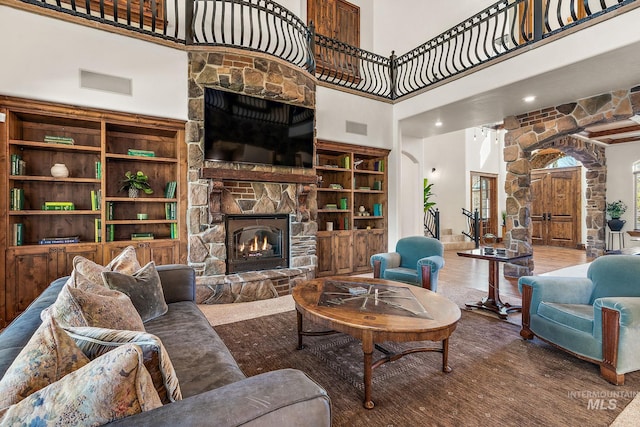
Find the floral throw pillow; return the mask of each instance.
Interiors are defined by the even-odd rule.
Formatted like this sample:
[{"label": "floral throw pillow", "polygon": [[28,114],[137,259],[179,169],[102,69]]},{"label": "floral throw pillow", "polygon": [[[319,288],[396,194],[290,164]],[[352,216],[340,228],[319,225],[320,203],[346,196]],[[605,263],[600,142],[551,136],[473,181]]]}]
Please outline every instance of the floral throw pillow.
[{"label": "floral throw pillow", "polygon": [[58,322],[61,327],[72,327],[87,326],[139,331],[145,330],[140,316],[131,302],[130,298],[121,292],[105,288],[95,289],[91,292],[66,285],[61,290],[54,304],[47,309],[43,311],[43,317],[47,312]]},{"label": "floral throw pillow", "polygon": [[102,278],[106,287],[122,292],[128,296],[144,322],[148,321],[163,315],[168,311],[168,307],[166,303],[159,275],[155,267],[155,263],[152,261],[132,275],[109,271],[102,272]]},{"label": "floral throw pillow", "polygon": [[32,394],[18,403],[0,411],[0,425],[67,426],[95,426],[104,424],[145,411],[163,406],[154,388],[149,374],[143,364],[142,350],[134,344],[129,344],[111,351],[44,388]]},{"label": "floral throw pillow", "polygon": [[86,364],[90,361],[78,347],[75,342],[50,316],[46,315],[43,322],[10,366],[0,381],[0,409],[19,402],[33,393],[45,387]]},{"label": "floral throw pillow", "polygon": [[132,342],[142,348],[144,364],[151,376],[155,388],[163,404],[181,400],[182,396],[177,377],[169,356],[159,338],[154,335],[142,332],[117,330],[87,327],[66,328],[67,332],[86,356],[92,360],[114,349]]},{"label": "floral throw pillow", "polygon": [[101,273],[105,271],[118,271],[122,273],[131,275],[141,268],[136,255],[134,246],[128,246],[110,262],[105,267],[81,256],[74,256],[73,263],[75,278],[72,273],[73,282],[73,286],[88,290],[92,285],[99,286],[103,286]]}]

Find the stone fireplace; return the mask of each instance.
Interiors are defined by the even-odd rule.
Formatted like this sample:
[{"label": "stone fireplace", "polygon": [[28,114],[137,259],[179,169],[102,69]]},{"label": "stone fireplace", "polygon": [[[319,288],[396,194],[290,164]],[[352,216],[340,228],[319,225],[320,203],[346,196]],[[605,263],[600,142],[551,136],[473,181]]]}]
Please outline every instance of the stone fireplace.
[{"label": "stone fireplace", "polygon": [[[186,129],[186,139],[188,152],[189,182],[187,223],[188,231],[188,263],[196,270],[197,278],[196,302],[210,304],[248,301],[271,298],[289,294],[296,283],[315,277],[316,262],[316,175],[313,169],[290,168],[279,166],[254,165],[204,160],[204,87],[218,87],[250,95],[315,108],[315,79],[306,72],[281,60],[255,52],[228,48],[211,47],[189,52],[189,118]],[[273,236],[267,238],[267,248],[242,249],[234,243],[228,246],[226,238],[244,240],[248,232],[229,229],[229,219],[267,217],[286,218],[289,234],[279,247]],[[272,264],[264,261],[278,250],[288,259]],[[270,224],[256,232],[263,239],[270,231]]]},{"label": "stone fireplace", "polygon": [[276,269],[289,267],[289,214],[268,214],[266,215],[226,215],[225,221],[226,235],[226,274],[254,271]]}]

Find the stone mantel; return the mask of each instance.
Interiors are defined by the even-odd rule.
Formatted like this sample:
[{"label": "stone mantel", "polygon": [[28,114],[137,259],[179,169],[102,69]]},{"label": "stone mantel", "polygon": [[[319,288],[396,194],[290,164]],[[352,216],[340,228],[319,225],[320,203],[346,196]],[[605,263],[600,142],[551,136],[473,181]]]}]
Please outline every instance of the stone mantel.
[{"label": "stone mantel", "polygon": [[205,167],[200,170],[200,179],[210,179],[220,181],[262,182],[281,183],[310,184],[316,184],[318,180],[316,174],[309,175],[260,171],[254,171],[227,169]]}]

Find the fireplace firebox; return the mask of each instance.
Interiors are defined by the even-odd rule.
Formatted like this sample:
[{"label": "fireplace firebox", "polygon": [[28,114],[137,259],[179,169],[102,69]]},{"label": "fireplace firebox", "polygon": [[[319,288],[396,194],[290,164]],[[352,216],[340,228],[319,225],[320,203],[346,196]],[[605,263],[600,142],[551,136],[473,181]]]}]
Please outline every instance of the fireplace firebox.
[{"label": "fireplace firebox", "polygon": [[226,267],[226,273],[230,274],[249,271],[254,271],[283,268],[289,268],[289,214],[270,214],[230,215],[225,217],[227,258]]}]

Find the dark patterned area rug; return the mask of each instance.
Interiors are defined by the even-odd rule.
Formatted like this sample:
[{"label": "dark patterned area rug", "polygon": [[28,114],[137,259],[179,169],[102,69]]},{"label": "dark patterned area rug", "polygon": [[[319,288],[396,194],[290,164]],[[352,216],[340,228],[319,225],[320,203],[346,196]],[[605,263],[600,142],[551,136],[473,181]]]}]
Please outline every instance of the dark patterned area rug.
[{"label": "dark patterned area rug", "polygon": [[[449,363],[453,371],[448,374],[441,372],[441,353],[417,353],[378,367],[373,373],[373,399],[376,405],[372,411],[362,408],[362,353],[359,342],[343,334],[320,337],[304,337],[307,348],[296,351],[297,340],[295,311],[282,313],[215,327],[247,376],[287,367],[301,369],[327,390],[332,401],[333,426],[570,426],[608,426],[640,390],[640,372],[626,374],[626,385],[615,387],[601,378],[597,366],[577,359],[537,340],[525,341],[520,338],[518,325],[463,310],[461,321],[450,339]],[[384,343],[386,347],[400,346],[395,343]]]}]

